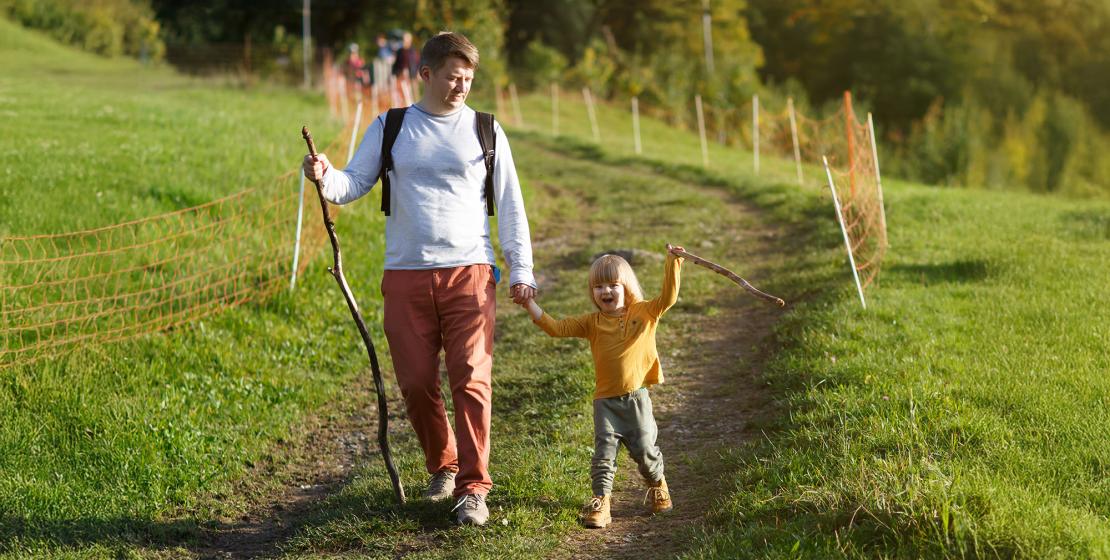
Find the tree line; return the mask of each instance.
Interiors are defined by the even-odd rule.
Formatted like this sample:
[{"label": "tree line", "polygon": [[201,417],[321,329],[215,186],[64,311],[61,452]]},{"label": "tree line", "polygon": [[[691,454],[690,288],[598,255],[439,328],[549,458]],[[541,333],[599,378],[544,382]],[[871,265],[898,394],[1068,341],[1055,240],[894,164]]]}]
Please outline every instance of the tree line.
[{"label": "tree line", "polygon": [[[754,94],[781,99],[790,96],[810,113],[832,108],[846,89],[876,117],[889,171],[935,184],[966,185],[1088,195],[1110,193],[1110,139],[1110,4],[1104,0],[980,0],[961,2],[930,0],[548,0],[313,0],[312,31],[315,44],[338,51],[351,41],[370,45],[375,34],[393,28],[411,30],[421,40],[444,28],[466,33],[482,50],[482,88],[506,85],[511,80],[524,88],[545,88],[550,81],[591,88],[601,98],[639,97],[641,106],[682,126],[692,125],[691,99],[697,93],[720,113],[710,126],[732,129],[745,126],[747,116],[740,110]],[[281,73],[270,61],[284,55],[288,74],[299,72],[301,0],[100,0],[92,4],[71,0],[0,0],[0,12],[31,26],[65,28],[53,34],[101,53],[156,57],[167,47],[241,43],[256,61],[251,71]],[[703,23],[710,22],[713,69],[707,67]],[[115,19],[118,30],[87,31]],[[57,14],[66,11],[85,15],[74,23]],[[105,17],[112,9],[128,17]]]}]

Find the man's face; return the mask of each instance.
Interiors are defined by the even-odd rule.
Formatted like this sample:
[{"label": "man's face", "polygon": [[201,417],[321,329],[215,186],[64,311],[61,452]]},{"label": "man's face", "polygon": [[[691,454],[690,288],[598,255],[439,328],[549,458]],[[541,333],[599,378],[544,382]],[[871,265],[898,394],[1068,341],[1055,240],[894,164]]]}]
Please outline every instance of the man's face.
[{"label": "man's face", "polygon": [[439,108],[451,111],[461,108],[464,104],[470,90],[474,75],[474,69],[462,59],[457,57],[448,57],[446,62],[439,70],[432,71],[430,67],[425,66],[420,69],[421,78],[425,81],[426,87],[424,98],[437,105],[442,104]]}]

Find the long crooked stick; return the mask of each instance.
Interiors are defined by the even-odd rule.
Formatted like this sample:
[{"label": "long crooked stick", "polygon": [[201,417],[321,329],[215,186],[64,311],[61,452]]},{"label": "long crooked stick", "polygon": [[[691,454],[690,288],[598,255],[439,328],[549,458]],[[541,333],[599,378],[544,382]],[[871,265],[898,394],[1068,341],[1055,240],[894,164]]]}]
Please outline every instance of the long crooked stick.
[{"label": "long crooked stick", "polygon": [[694,263],[709,269],[729,279],[742,287],[754,296],[776,304],[780,307],[784,307],[786,303],[782,299],[763,292],[757,289],[744,279],[733,272],[715,263],[693,254],[685,251],[675,251],[675,255],[688,259]]},{"label": "long crooked stick", "polygon": [[[374,345],[371,339],[354,297],[342,272],[340,247],[334,223],[330,216],[327,202],[323,196],[320,182],[313,180],[319,198],[323,216],[323,221],[328,233],[333,250],[334,266],[327,269],[334,276],[342,292],[367,349],[371,364],[374,385],[377,394],[379,419],[378,428],[378,441],[397,501],[403,504],[406,500],[398,472],[393,462],[388,440],[388,413],[383,381]],[[315,158],[317,154],[312,137],[307,127],[302,127],[302,134],[307,144],[311,156]]]}]

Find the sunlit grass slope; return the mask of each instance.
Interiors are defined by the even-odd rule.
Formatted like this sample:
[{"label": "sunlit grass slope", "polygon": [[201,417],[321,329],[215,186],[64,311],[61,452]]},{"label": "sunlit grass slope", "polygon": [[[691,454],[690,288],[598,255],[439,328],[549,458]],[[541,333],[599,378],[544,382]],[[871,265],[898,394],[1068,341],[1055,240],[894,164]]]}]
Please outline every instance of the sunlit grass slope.
[{"label": "sunlit grass slope", "polygon": [[292,167],[304,148],[296,143],[300,123],[311,122],[322,146],[337,133],[338,124],[327,118],[326,106],[319,97],[290,90],[242,89],[176,75],[166,68],[148,68],[131,59],[106,59],[63,47],[44,37],[0,18],[0,170],[0,234],[56,233],[97,227],[199,204],[268,180]]},{"label": "sunlit grass slope", "polygon": [[[58,545],[81,546],[191,533],[196,526],[159,519],[170,508],[191,508],[200,492],[228,491],[231,481],[292,431],[305,414],[327,401],[359,371],[366,360],[331,279],[312,266],[294,294],[282,294],[268,302],[242,307],[177,331],[78,352],[56,360],[0,371],[0,551],[40,556]],[[0,19],[0,228],[10,234],[33,234],[102,226],[213,200],[296,167],[305,148],[298,132],[302,123],[312,124],[322,142],[339,133],[321,98],[287,91],[247,91],[181,78],[164,69],[149,69],[127,60],[105,60],[61,47]],[[353,213],[343,215],[343,228],[360,227],[364,256],[380,252],[378,223]],[[380,258],[349,259],[349,278],[359,287],[380,268]],[[370,319],[378,309],[372,299],[364,302]],[[310,198],[307,212],[319,211]]]},{"label": "sunlit grass slope", "polygon": [[[807,168],[808,187],[794,185],[791,163],[764,157],[764,174],[753,176],[750,152],[713,145],[710,168],[702,171],[697,136],[645,122],[645,153],[662,173],[716,183],[757,203],[796,233],[783,243],[784,264],[766,289],[793,302],[768,365],[767,379],[780,395],[782,426],[758,443],[730,451],[723,483],[729,493],[688,555],[693,558],[780,557],[836,555],[894,557],[943,556],[1110,557],[1110,352],[1110,203],[1006,193],[933,188],[887,180],[885,193],[891,244],[878,285],[868,290],[868,309],[862,310],[854,289],[829,196],[812,167]],[[626,108],[603,106],[601,156],[613,161],[629,161],[632,152],[630,119]],[[569,95],[561,101],[560,127],[569,150],[592,142],[585,108]],[[539,135],[550,134],[550,100],[542,94],[525,98],[526,120]]]}]

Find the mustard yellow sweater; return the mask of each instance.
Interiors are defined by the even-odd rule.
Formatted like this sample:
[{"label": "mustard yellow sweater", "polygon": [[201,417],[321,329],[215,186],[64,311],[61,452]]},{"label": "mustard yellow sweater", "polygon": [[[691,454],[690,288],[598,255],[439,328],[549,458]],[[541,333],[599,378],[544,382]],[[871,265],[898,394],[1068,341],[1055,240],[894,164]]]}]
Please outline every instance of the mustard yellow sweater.
[{"label": "mustard yellow sweater", "polygon": [[662,293],[655,299],[626,306],[625,315],[618,317],[604,315],[601,311],[557,321],[545,312],[535,323],[552,337],[583,337],[589,340],[595,365],[595,399],[624,395],[641,387],[663,382],[663,378],[655,338],[659,318],[677,301],[680,282],[680,268],[683,260],[668,252],[666,262]]}]

